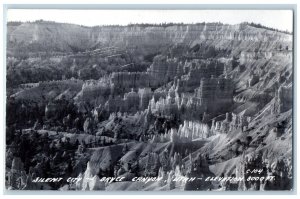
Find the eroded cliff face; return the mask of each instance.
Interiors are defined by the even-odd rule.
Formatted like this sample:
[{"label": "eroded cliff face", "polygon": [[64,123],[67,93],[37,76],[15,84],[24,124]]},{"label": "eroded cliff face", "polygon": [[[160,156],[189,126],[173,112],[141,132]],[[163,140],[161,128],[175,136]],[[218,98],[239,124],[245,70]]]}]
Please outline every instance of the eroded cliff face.
[{"label": "eroded cliff face", "polygon": [[171,44],[178,44],[182,43],[190,46],[199,43],[204,43],[215,46],[218,48],[226,48],[230,46],[234,52],[241,52],[241,49],[235,49],[235,47],[240,47],[245,51],[252,50],[259,45],[259,50],[264,51],[269,50],[275,47],[273,43],[275,43],[277,48],[281,44],[291,43],[282,47],[284,48],[287,46],[291,49],[292,36],[284,33],[253,27],[247,24],[231,25],[225,25],[216,23],[212,23],[191,25],[177,25],[165,27],[155,26],[144,27],[137,25],[133,26],[115,27],[86,27],[69,24],[60,24],[48,22],[35,22],[31,23],[25,23],[15,26],[8,26],[8,42],[11,42],[9,49],[18,43],[24,43],[24,46],[31,46],[34,52],[36,44],[38,50],[45,51],[46,47],[61,52],[72,52],[72,48],[78,50],[82,51],[97,45],[126,47],[128,48],[137,47],[146,52],[150,50],[155,51]]},{"label": "eroded cliff face", "polygon": [[[47,22],[37,22],[8,27],[8,77],[9,81],[7,110],[12,114],[7,116],[8,142],[12,149],[7,150],[11,179],[9,186],[17,190],[16,179],[23,179],[22,189],[26,185],[24,177],[32,178],[29,167],[35,168],[35,173],[42,172],[46,165],[45,161],[40,161],[23,164],[19,158],[21,151],[27,151],[23,143],[32,144],[32,140],[38,139],[42,148],[30,149],[29,154],[44,153],[49,157],[49,161],[56,161],[58,165],[47,165],[47,168],[63,170],[63,175],[70,175],[83,178],[82,182],[69,186],[63,184],[56,188],[78,190],[221,190],[247,190],[290,189],[291,171],[290,159],[292,152],[292,112],[293,104],[292,35],[277,31],[252,26],[248,24],[228,25],[216,23],[206,24],[159,26],[85,27],[68,24],[58,24]],[[255,163],[281,177],[288,185],[265,182],[259,184],[243,183],[205,183],[200,186],[198,182],[172,182],[175,177],[220,176],[247,176],[245,169],[252,168]],[[129,184],[133,176],[161,177],[164,182],[152,182],[145,186],[138,182]],[[124,176],[127,182],[103,183],[100,179],[104,176]],[[32,133],[24,133],[33,128],[37,137],[30,137]],[[18,135],[18,129],[23,129],[24,138]],[[41,77],[35,79],[36,71],[41,71]],[[22,81],[14,81],[16,76],[23,76]],[[289,177],[280,176],[280,171],[284,171]],[[28,190],[32,186],[27,183]]]}]

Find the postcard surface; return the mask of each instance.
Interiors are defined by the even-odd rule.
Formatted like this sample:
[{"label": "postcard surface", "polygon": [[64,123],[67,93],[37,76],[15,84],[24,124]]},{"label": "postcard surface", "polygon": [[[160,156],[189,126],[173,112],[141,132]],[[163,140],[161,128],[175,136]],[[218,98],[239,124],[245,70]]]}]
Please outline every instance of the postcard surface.
[{"label": "postcard surface", "polygon": [[100,191],[204,191],[290,191],[294,189],[293,182],[293,18],[293,10],[103,10],[7,9],[6,44],[6,123],[5,190]]}]

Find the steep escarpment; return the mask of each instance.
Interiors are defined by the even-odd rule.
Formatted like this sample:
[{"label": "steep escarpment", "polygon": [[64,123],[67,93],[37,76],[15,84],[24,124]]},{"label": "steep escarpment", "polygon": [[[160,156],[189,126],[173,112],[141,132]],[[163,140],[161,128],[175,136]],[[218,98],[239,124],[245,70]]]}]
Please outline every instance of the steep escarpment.
[{"label": "steep escarpment", "polygon": [[[208,45],[223,48],[228,44],[233,47],[241,44],[244,50],[252,49],[259,43],[259,50],[274,48],[274,44],[270,45],[269,42],[275,42],[278,46],[284,42],[291,42],[291,35],[266,29],[253,27],[247,24],[231,25],[226,25],[219,23],[205,23],[193,25],[174,25],[165,27],[163,26],[147,26],[145,27],[137,25],[129,26],[86,27],[70,24],[59,24],[50,22],[38,21],[40,22],[25,23],[15,26],[8,26],[8,38],[9,46],[8,50],[13,50],[16,44],[22,44],[33,52],[38,51],[44,51],[48,48],[54,51],[63,52],[82,51],[97,46],[124,46],[128,48],[143,46],[142,51],[146,52],[150,50],[154,51],[162,49],[166,46],[182,43],[186,45],[193,45],[204,42]],[[291,49],[291,43],[287,46]],[[20,49],[20,46],[15,50]]]}]

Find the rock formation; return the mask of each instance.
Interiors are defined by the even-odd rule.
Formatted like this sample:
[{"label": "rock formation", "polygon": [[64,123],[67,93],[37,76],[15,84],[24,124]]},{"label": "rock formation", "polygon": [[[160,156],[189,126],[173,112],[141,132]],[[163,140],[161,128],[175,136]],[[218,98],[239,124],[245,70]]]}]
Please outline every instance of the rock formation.
[{"label": "rock formation", "polygon": [[[6,188],[32,190],[41,189],[66,190],[229,190],[291,190],[292,182],[293,96],[293,34],[253,24],[245,23],[234,25],[215,23],[177,24],[133,24],[126,26],[106,26],[88,27],[50,22],[39,21],[24,23],[8,23],[7,70],[7,111],[6,125],[7,129],[6,144]],[[280,181],[242,182],[214,182],[199,180],[208,177],[249,177],[246,171],[259,166],[263,169],[262,176],[274,175]],[[37,176],[45,177],[54,175],[82,178],[75,183],[30,183]],[[163,178],[157,182],[132,182],[133,177]],[[125,177],[123,182],[104,183],[102,177]],[[173,181],[178,178],[198,178],[190,181]]]}]

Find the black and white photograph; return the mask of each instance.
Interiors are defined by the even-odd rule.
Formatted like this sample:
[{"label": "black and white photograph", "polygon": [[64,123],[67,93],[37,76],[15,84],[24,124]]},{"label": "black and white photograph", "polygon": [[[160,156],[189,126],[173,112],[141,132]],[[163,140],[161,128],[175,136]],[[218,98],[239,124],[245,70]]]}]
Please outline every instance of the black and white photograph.
[{"label": "black and white photograph", "polygon": [[5,191],[64,191],[72,193],[78,191],[92,192],[133,191],[146,192],[184,192],[253,191],[257,192],[280,191],[290,192],[294,191],[294,123],[293,119],[294,59],[294,9],[90,9],[10,9],[6,11],[5,53],[6,64],[5,123]]}]

